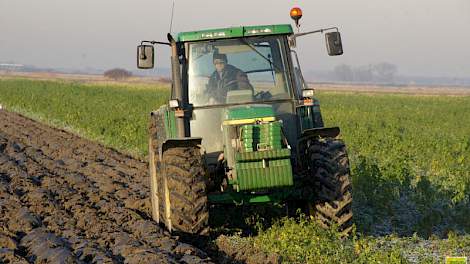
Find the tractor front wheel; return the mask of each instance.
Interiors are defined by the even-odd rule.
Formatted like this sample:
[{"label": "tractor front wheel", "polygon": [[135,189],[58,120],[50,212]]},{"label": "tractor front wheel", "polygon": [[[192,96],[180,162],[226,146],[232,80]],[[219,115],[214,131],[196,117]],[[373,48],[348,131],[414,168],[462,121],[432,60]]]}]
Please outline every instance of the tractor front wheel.
[{"label": "tractor front wheel", "polygon": [[[160,169],[156,171],[151,172],[152,179],[151,183],[153,218],[159,222],[163,222],[169,231],[176,231],[193,235],[207,235],[209,230],[208,223],[209,215],[207,201],[205,175],[200,150],[197,146],[189,146],[185,147],[171,147],[163,152]],[[157,165],[151,162],[151,166]]]},{"label": "tractor front wheel", "polygon": [[309,203],[309,212],[323,227],[327,228],[335,224],[339,231],[346,235],[350,233],[352,229],[352,189],[351,185],[349,161],[346,151],[345,144],[340,139],[325,138],[313,141],[308,150],[310,178],[310,183],[313,183],[314,201]]}]

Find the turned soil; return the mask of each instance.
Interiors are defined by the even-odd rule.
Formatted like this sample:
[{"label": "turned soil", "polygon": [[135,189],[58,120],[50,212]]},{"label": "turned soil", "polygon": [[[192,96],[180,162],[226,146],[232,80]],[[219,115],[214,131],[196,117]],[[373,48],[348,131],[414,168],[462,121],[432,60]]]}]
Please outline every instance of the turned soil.
[{"label": "turned soil", "polygon": [[151,220],[147,163],[94,142],[79,137],[66,131],[53,128],[17,114],[0,109],[0,263],[214,263],[277,263],[281,260],[274,254],[265,254],[245,244],[234,243],[227,237],[223,236],[211,241],[206,238],[194,238],[179,237],[169,233],[161,226]]},{"label": "turned soil", "polygon": [[73,263],[205,263],[211,261],[206,253],[194,246],[182,242],[176,237],[172,236],[150,219],[148,192],[147,163],[143,162],[61,130],[51,128],[16,114],[0,110],[0,263],[26,263],[30,262]]}]

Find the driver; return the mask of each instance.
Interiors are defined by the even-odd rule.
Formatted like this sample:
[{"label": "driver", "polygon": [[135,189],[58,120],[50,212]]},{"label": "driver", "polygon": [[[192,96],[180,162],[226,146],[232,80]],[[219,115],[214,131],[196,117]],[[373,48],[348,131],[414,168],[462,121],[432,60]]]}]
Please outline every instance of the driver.
[{"label": "driver", "polygon": [[253,88],[250,83],[246,74],[246,73],[234,66],[227,63],[227,58],[226,54],[218,53],[217,52],[213,54],[213,62],[216,69],[211,75],[207,86],[207,90],[208,94],[212,97],[219,103],[225,102],[225,99],[228,91],[235,90],[239,90],[248,89],[253,91]]}]

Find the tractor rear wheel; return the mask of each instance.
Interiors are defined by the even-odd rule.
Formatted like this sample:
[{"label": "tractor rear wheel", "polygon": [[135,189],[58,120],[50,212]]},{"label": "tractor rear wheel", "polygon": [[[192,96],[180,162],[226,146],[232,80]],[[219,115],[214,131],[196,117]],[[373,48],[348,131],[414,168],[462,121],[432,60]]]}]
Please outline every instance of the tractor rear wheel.
[{"label": "tractor rear wheel", "polygon": [[310,177],[313,177],[314,202],[309,204],[309,213],[318,221],[320,225],[327,228],[335,224],[339,231],[346,235],[350,233],[352,229],[352,189],[351,185],[349,161],[346,151],[345,144],[340,139],[327,138],[317,140],[312,142],[308,149]]},{"label": "tractor rear wheel", "polygon": [[160,195],[160,219],[162,219],[168,229],[178,231],[189,234],[204,235],[208,234],[209,229],[208,224],[209,215],[207,201],[205,176],[200,149],[196,146],[190,146],[186,147],[175,147],[167,149],[163,153],[161,168],[162,175],[161,176],[162,185],[159,189]]}]

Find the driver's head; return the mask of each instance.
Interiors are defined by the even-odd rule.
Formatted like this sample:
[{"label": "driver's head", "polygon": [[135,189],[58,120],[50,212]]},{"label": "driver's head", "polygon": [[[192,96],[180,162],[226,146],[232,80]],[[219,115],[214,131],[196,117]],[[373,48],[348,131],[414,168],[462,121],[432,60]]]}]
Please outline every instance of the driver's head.
[{"label": "driver's head", "polygon": [[213,62],[217,71],[219,72],[223,71],[227,62],[227,58],[226,54],[216,53],[214,53],[213,58]]}]

